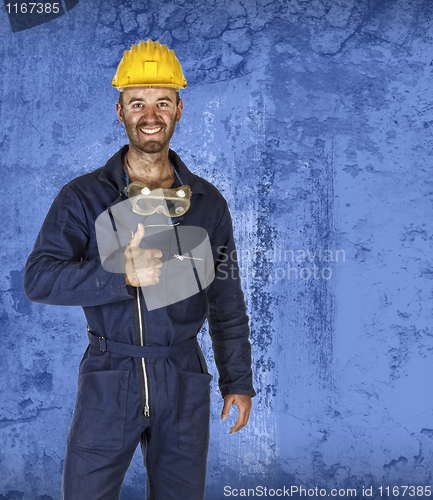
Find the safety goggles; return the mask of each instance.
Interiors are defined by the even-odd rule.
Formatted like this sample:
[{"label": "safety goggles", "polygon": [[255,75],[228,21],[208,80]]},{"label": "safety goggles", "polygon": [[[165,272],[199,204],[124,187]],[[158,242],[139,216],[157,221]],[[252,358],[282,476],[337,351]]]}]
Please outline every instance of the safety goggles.
[{"label": "safety goggles", "polygon": [[141,182],[135,181],[130,183],[127,189],[127,195],[132,205],[132,211],[137,214],[147,216],[156,213],[161,213],[169,217],[178,217],[184,215],[190,207],[190,200],[192,192],[190,186],[184,185],[174,189],[157,189],[151,190]]}]

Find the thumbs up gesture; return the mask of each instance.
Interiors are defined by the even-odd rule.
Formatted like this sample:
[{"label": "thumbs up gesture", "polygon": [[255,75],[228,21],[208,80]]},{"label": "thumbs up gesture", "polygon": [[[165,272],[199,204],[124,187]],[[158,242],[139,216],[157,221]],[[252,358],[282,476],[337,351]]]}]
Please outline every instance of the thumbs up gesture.
[{"label": "thumbs up gesture", "polygon": [[162,262],[160,259],[163,253],[157,249],[143,249],[139,246],[145,234],[144,226],[140,223],[135,233],[126,248],[124,253],[125,259],[125,269],[126,283],[135,287],[154,285],[158,283],[161,272]]}]

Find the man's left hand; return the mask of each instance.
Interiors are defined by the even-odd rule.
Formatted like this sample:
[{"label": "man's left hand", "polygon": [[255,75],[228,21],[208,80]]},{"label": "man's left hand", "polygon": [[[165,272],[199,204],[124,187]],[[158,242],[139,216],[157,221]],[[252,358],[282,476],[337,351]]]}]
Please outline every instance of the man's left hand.
[{"label": "man's left hand", "polygon": [[225,420],[229,416],[230,406],[233,404],[238,407],[238,418],[234,426],[230,430],[230,434],[237,432],[241,429],[247,424],[252,406],[251,397],[246,395],[231,394],[226,396],[225,395],[223,408],[221,416],[221,420]]}]

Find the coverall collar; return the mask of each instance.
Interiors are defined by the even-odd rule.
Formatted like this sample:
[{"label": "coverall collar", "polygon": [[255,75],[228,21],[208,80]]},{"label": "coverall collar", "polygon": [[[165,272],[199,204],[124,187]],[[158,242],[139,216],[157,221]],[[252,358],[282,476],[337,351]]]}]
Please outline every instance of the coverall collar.
[{"label": "coverall collar", "polygon": [[[122,163],[122,158],[129,148],[129,145],[125,145],[110,158],[102,169],[99,179],[110,184],[121,194],[123,194],[126,185],[125,176]],[[179,174],[183,182],[191,187],[193,194],[204,194],[204,188],[200,178],[193,174],[186,166],[180,158],[171,148],[169,151],[169,159]]]}]

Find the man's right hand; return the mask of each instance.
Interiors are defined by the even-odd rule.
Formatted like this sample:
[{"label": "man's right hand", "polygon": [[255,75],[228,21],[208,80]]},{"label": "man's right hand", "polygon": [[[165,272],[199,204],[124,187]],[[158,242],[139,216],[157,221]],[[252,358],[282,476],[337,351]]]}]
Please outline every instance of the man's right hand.
[{"label": "man's right hand", "polygon": [[158,283],[161,272],[162,262],[160,259],[163,253],[157,249],[143,249],[139,247],[140,243],[144,236],[145,232],[144,226],[140,222],[136,232],[127,246],[124,253],[125,259],[126,283],[135,287],[154,285]]}]

